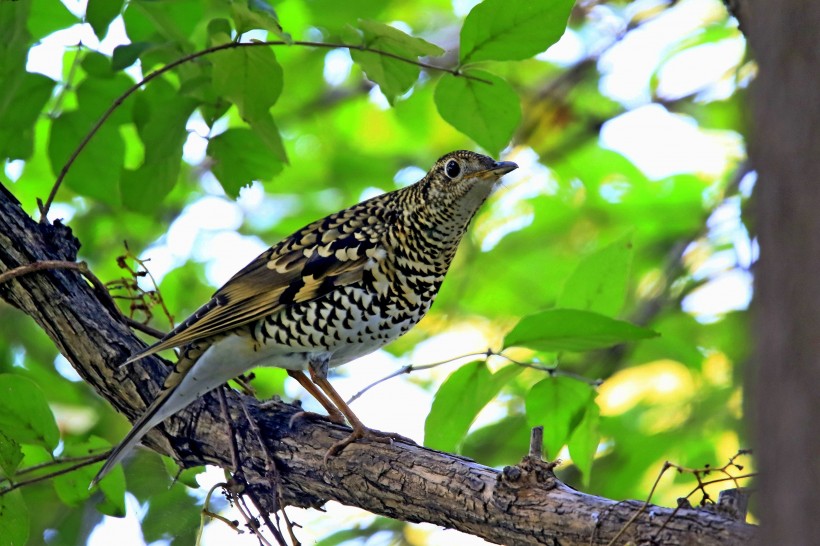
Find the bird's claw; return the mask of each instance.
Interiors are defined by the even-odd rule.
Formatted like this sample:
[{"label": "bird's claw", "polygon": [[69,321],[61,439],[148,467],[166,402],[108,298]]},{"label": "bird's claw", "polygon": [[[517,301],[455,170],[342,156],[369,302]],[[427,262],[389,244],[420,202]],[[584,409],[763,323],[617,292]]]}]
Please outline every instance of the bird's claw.
[{"label": "bird's claw", "polygon": [[302,421],[304,420],[308,420],[317,421],[315,420],[329,421],[332,423],[342,425],[347,424],[342,414],[340,413],[325,415],[308,411],[300,411],[292,415],[288,423],[288,427],[292,429]]},{"label": "bird's claw", "polygon": [[364,427],[359,428],[354,428],[350,435],[343,439],[333,444],[328,450],[323,458],[325,466],[327,466],[329,459],[338,455],[349,445],[360,439],[366,439],[378,443],[387,444],[391,444],[395,441],[397,441],[411,445],[416,445],[416,442],[411,439],[396,433],[388,432],[384,432]]}]

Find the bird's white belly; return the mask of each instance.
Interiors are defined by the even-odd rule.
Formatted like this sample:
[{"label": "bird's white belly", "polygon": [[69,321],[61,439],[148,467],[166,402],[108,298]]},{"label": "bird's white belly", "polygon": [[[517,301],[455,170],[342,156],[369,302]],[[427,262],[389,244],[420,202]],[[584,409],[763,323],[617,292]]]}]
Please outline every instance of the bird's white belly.
[{"label": "bird's white belly", "polygon": [[305,369],[311,359],[326,359],[330,368],[349,362],[374,351],[396,339],[411,328],[420,317],[409,313],[392,304],[385,309],[375,305],[375,296],[358,291],[354,294],[339,291],[317,301],[294,306],[284,313],[257,324],[252,334],[257,347],[252,358],[259,361],[253,365],[264,365],[296,370]]}]

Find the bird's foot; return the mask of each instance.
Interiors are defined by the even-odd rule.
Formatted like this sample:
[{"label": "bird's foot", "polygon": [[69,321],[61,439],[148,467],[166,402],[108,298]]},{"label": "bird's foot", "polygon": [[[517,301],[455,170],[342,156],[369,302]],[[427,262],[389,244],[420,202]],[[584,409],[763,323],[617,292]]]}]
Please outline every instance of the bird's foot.
[{"label": "bird's foot", "polygon": [[379,431],[362,426],[360,427],[355,427],[349,436],[344,439],[337,442],[329,448],[324,457],[324,464],[327,466],[329,459],[338,455],[349,445],[360,439],[364,439],[378,443],[391,444],[395,441],[399,441],[411,445],[416,445],[416,442],[411,439],[396,433]]},{"label": "bird's foot", "polygon": [[339,411],[331,412],[327,415],[317,413],[308,411],[301,411],[294,414],[290,419],[288,424],[289,428],[293,428],[301,422],[305,420],[314,421],[318,420],[329,421],[335,424],[343,425],[346,424],[344,416]]}]

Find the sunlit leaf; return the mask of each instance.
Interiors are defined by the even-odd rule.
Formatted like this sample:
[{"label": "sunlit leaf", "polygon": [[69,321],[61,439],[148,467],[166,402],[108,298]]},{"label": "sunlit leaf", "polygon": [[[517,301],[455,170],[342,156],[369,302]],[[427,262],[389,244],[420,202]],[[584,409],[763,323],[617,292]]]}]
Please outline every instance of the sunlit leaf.
[{"label": "sunlit leaf", "polygon": [[493,374],[488,369],[485,361],[479,361],[463,366],[450,375],[437,391],[430,411],[425,422],[425,446],[444,451],[454,452],[458,450],[471,424],[481,409],[498,394],[499,390],[509,381],[521,372],[522,368],[512,365],[505,367]]},{"label": "sunlit leaf", "polygon": [[34,134],[35,124],[42,109],[49,98],[56,82],[42,75],[22,72],[7,74],[0,74],[0,119],[3,125],[3,131],[0,131],[0,157],[14,159],[28,159],[33,152]]},{"label": "sunlit leaf", "polygon": [[552,309],[524,317],[518,323],[504,338],[504,347],[520,346],[546,352],[556,352],[567,351],[578,352],[609,347],[617,344],[654,337],[658,334],[650,330],[622,321],[613,319],[593,312],[571,309]]},{"label": "sunlit leaf", "polygon": [[590,401],[586,406],[583,418],[572,433],[567,444],[572,461],[582,474],[584,484],[588,487],[590,480],[592,465],[600,440],[599,422],[600,416],[600,409],[594,401]]},{"label": "sunlit leaf", "polygon": [[[78,108],[75,112],[80,115],[90,124],[96,123],[100,118],[123,93],[133,85],[133,81],[126,75],[122,73],[115,73],[105,57],[96,54],[88,58],[94,59],[100,76],[88,77],[84,79],[76,89]],[[127,102],[114,110],[104,125],[117,125],[131,122],[132,102]]]},{"label": "sunlit leaf", "polygon": [[337,31],[348,25],[352,25],[361,19],[372,19],[378,17],[390,3],[388,0],[349,0],[342,2],[335,0],[312,0],[305,3],[306,7],[310,12],[310,20],[315,22],[316,26]]},{"label": "sunlit leaf", "polygon": [[516,60],[525,59],[544,51],[563,35],[571,9],[575,4],[574,0],[484,0],[473,8],[468,15],[461,30],[461,45],[460,54],[461,64],[486,60]]},{"label": "sunlit leaf", "polygon": [[[55,490],[62,501],[69,506],[79,506],[83,504],[95,493],[97,489],[89,489],[90,483],[102,466],[103,461],[94,464],[83,466],[75,470],[56,476],[53,481]],[[107,515],[121,517],[125,515],[125,481],[122,469],[118,464],[100,483],[98,488],[103,494],[102,502],[97,505],[98,509]],[[67,441],[62,456],[71,457],[83,457],[100,453],[111,447],[109,443],[99,437],[93,436],[86,440],[78,442]]]},{"label": "sunlit leaf", "polygon": [[556,304],[559,307],[592,311],[611,316],[617,315],[623,306],[629,286],[629,272],[633,255],[631,236],[627,236],[616,242],[584,257],[566,283],[562,293]]},{"label": "sunlit leaf", "polygon": [[[124,143],[116,127],[111,124],[104,124],[94,135],[71,166],[64,180],[64,184],[78,193],[111,205],[116,205],[120,203],[119,184],[119,175],[122,168],[125,151]],[[68,112],[53,121],[49,143],[49,156],[53,171],[59,172],[91,129],[92,125],[86,117],[76,112]]]},{"label": "sunlit leaf", "polygon": [[[173,0],[171,1],[150,1],[130,2],[128,9],[124,10],[123,17],[128,37],[133,42],[153,42],[174,44],[173,49],[180,48],[184,50],[190,50],[196,42],[204,37],[206,29],[201,23],[207,11],[209,12],[216,6],[204,3],[200,0]],[[170,58],[176,58],[177,54]]]},{"label": "sunlit leaf", "polygon": [[0,540],[4,546],[26,546],[29,536],[29,513],[19,489],[0,495]]},{"label": "sunlit leaf", "polygon": [[441,117],[457,129],[474,140],[492,154],[496,154],[508,144],[521,118],[521,109],[518,96],[512,87],[503,79],[483,71],[469,70],[463,75],[478,78],[482,81],[461,76],[457,77],[449,74],[442,76],[435,90],[435,102]]},{"label": "sunlit leaf", "polygon": [[266,180],[271,178],[282,169],[283,164],[270,153],[270,149],[253,131],[243,128],[233,128],[209,140],[207,151],[208,155],[214,160],[211,170],[220,182],[227,193],[233,197],[237,197],[241,188],[248,185],[254,180]]},{"label": "sunlit leaf", "polygon": [[279,129],[270,114],[266,114],[254,119],[249,122],[251,128],[277,160],[283,163],[288,163],[288,159]]},{"label": "sunlit leaf", "polygon": [[188,135],[186,128],[187,121],[196,106],[196,102],[180,94],[167,82],[157,81],[147,88],[135,101],[134,116],[138,132],[144,148],[144,158],[142,164],[136,169],[123,171],[120,183],[124,205],[132,210],[149,213],[158,205],[173,188],[177,181],[180,169],[183,146]]},{"label": "sunlit leaf", "polygon": [[[351,58],[363,68],[369,79],[378,84],[388,101],[392,103],[396,97],[406,92],[417,81],[419,74],[419,67],[411,62],[373,53],[350,49]],[[414,37],[386,24],[371,21],[361,20],[358,25],[363,34],[363,45],[398,56],[411,61],[421,56],[437,56],[443,54],[444,50],[420,38]]]},{"label": "sunlit leaf", "polygon": [[54,417],[45,397],[40,389],[34,382],[27,378],[16,374],[0,374],[0,431],[9,438],[19,443],[25,443],[39,445],[51,451],[56,448],[59,440],[59,432]]},{"label": "sunlit leaf", "polygon": [[86,20],[92,27],[97,37],[102,40],[107,32],[109,24],[119,15],[123,5],[123,0],[88,0],[86,11]]},{"label": "sunlit leaf", "polygon": [[13,476],[23,458],[23,455],[20,444],[12,438],[8,436],[0,430],[0,467],[6,476]]},{"label": "sunlit leaf", "polygon": [[[50,0],[32,0],[24,4],[30,4],[30,13],[28,19],[28,29],[35,38],[42,38],[52,33],[80,22],[67,8],[62,2],[56,4]],[[8,36],[4,35],[4,40],[9,40]]]},{"label": "sunlit leaf", "polygon": [[261,29],[269,31],[284,41],[290,43],[292,40],[289,34],[283,30],[275,11],[271,6],[262,0],[256,0],[244,1],[243,0],[231,2],[231,14],[236,26],[237,32],[241,34],[254,29]]},{"label": "sunlit leaf", "polygon": [[148,42],[136,42],[123,45],[117,46],[112,53],[111,64],[113,70],[121,70],[133,65],[139,58],[139,57],[146,49],[150,48],[152,44]]},{"label": "sunlit leaf", "polygon": [[283,82],[282,68],[278,63],[272,49],[266,46],[257,46],[253,47],[243,47],[217,52],[212,56],[213,68],[213,87],[236,104],[242,117],[247,121],[254,120],[266,115],[278,98],[282,90]]},{"label": "sunlit leaf", "polygon": [[546,457],[555,458],[562,446],[566,444],[572,431],[576,428],[583,418],[587,407],[594,402],[594,390],[588,385],[580,381],[568,377],[558,376],[547,378],[534,385],[526,396],[525,403],[529,427],[544,426],[544,444],[547,450]]},{"label": "sunlit leaf", "polygon": [[159,470],[166,477],[161,487],[155,487],[151,493],[148,509],[142,521],[142,529],[145,542],[150,543],[173,536],[176,542],[183,544],[195,544],[202,506],[200,501],[190,494],[188,488],[181,484],[169,485],[165,473]]},{"label": "sunlit leaf", "polygon": [[197,489],[200,487],[196,477],[205,471],[205,466],[199,466],[182,469],[174,460],[169,457],[160,457],[169,477],[178,482],[190,488]]}]

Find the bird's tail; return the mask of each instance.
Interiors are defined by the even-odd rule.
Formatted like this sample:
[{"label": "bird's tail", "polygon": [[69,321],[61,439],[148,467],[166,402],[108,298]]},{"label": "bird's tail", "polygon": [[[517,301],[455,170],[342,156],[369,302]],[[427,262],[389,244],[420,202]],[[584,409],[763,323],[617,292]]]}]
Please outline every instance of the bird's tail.
[{"label": "bird's tail", "polygon": [[202,351],[198,347],[193,349],[194,355],[184,350],[172,372],[168,375],[158,396],[134,424],[132,428],[122,441],[116,446],[101,469],[94,478],[89,487],[92,488],[98,484],[101,479],[107,475],[110,470],[123,460],[148,432],[167,418],[188,405],[189,401],[173,404],[167,404],[184,378],[196,362]]}]

